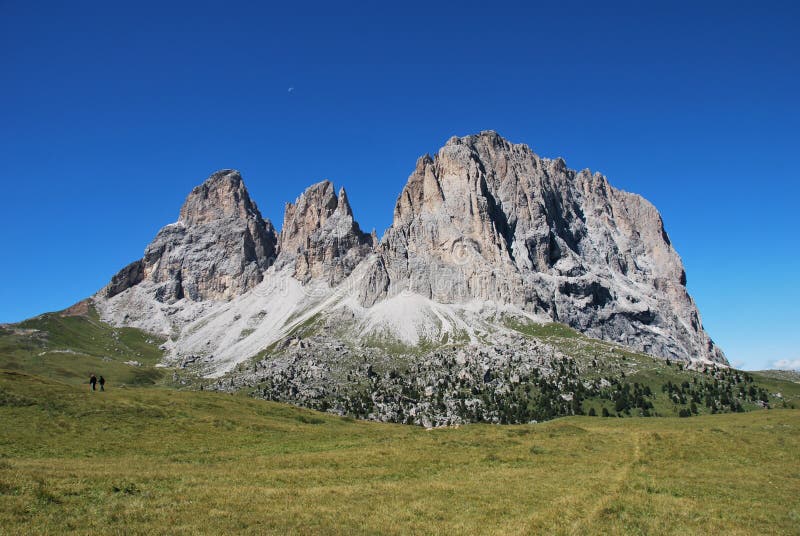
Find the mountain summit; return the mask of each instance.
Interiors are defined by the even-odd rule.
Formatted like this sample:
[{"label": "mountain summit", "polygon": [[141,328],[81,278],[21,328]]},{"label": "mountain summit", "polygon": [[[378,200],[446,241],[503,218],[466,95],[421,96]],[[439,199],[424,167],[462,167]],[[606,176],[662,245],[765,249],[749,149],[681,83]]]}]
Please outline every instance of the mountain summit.
[{"label": "mountain summit", "polygon": [[686,361],[726,363],[725,357],[703,329],[696,306],[686,290],[686,274],[655,207],[640,196],[614,189],[601,174],[567,169],[564,160],[540,158],[525,144],[512,144],[491,130],[474,135],[450,138],[435,156],[421,156],[396,202],[393,223],[381,240],[361,231],[343,188],[337,193],[331,181],[311,185],[292,203],[287,203],[280,235],[260,214],[237,171],[219,170],[189,194],[177,222],[164,227],[145,251],[144,257],[123,269],[93,299],[103,319],[117,325],[130,325],[168,336],[168,360],[202,359],[204,375],[218,375],[296,333],[298,327],[313,324],[350,342],[383,340],[410,346],[452,344],[455,339],[469,345],[491,344],[506,332],[509,319],[562,323],[588,335],[660,357]]},{"label": "mountain summit", "polygon": [[657,356],[681,359],[692,357],[723,362],[724,356],[703,331],[695,304],[685,289],[686,277],[682,262],[672,246],[658,211],[642,197],[615,189],[602,174],[569,170],[562,159],[541,159],[525,145],[510,143],[491,130],[476,135],[450,139],[434,158],[422,157],[397,200],[393,224],[381,243],[382,262],[375,268],[389,284],[381,297],[406,289],[442,303],[457,303],[475,299],[512,304],[532,314],[566,324],[593,337],[614,341]]},{"label": "mountain summit", "polygon": [[153,241],[145,250],[144,257],[123,269],[97,296],[111,298],[136,285],[146,284],[152,298],[158,302],[171,303],[184,299],[195,301],[208,300],[226,300],[250,290],[263,279],[263,273],[273,261],[276,253],[277,236],[271,222],[263,219],[256,205],[250,198],[239,173],[233,170],[222,170],[213,174],[203,183],[192,190],[181,209],[178,221],[161,229]]},{"label": "mountain summit", "polygon": [[332,285],[336,285],[349,275],[358,263],[371,252],[374,245],[372,237],[362,232],[353,218],[353,213],[344,188],[341,188],[337,197],[333,184],[329,181],[323,181],[308,188],[295,202],[286,204],[283,226],[280,237],[280,255],[277,269],[294,262],[294,276],[303,282],[307,282],[313,278],[322,278]]}]

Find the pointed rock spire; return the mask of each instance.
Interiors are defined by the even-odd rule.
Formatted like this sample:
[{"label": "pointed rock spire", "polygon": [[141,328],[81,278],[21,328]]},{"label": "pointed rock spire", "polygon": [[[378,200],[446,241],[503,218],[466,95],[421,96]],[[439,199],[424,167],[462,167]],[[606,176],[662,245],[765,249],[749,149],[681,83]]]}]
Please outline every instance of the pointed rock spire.
[{"label": "pointed rock spire", "polygon": [[275,268],[280,269],[291,263],[295,265],[294,276],[305,283],[313,278],[325,278],[330,284],[335,284],[348,275],[359,261],[372,251],[372,238],[361,231],[354,219],[352,210],[344,188],[340,189],[338,196],[334,195],[334,185],[326,180],[310,186],[292,203],[287,203],[284,219],[284,224],[280,236],[280,254]]},{"label": "pointed rock spire", "polygon": [[250,197],[239,172],[235,170],[225,169],[216,172],[200,185],[194,188],[185,201],[180,212],[180,221],[187,225],[194,225],[227,218],[236,218],[261,217],[257,207]]},{"label": "pointed rock spire", "polygon": [[284,256],[296,254],[308,245],[308,241],[311,234],[322,227],[336,210],[338,203],[333,184],[328,179],[309,186],[293,203],[286,203],[283,226],[280,235],[280,251]]},{"label": "pointed rock spire", "polygon": [[339,213],[345,216],[352,217],[353,213],[344,187],[341,187],[339,191],[337,203],[337,209]]}]

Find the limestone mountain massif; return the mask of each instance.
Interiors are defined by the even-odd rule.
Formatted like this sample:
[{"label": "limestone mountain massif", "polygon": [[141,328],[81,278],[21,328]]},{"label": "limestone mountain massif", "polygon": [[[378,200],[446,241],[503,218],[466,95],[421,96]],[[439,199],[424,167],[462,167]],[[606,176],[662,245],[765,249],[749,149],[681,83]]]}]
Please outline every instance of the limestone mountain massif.
[{"label": "limestone mountain massif", "polygon": [[104,320],[116,325],[129,325],[167,336],[166,361],[197,366],[201,374],[213,376],[231,371],[236,364],[296,342],[298,329],[316,325],[315,344],[360,345],[395,341],[408,347],[452,345],[479,348],[507,339],[509,319],[563,323],[587,335],[659,357],[684,361],[726,363],[725,357],[703,329],[696,306],[686,290],[686,274],[655,207],[640,196],[614,189],[601,174],[568,169],[563,160],[539,158],[527,145],[510,143],[491,130],[470,136],[452,138],[434,155],[421,157],[396,202],[393,223],[381,239],[360,229],[343,187],[337,192],[329,180],[312,185],[287,207],[279,234],[250,198],[237,171],[218,171],[190,193],[176,223],[163,227],[141,258],[123,269],[92,300]]},{"label": "limestone mountain massif", "polygon": [[404,287],[440,303],[456,303],[476,299],[512,304],[525,311],[565,324],[594,337],[614,341],[662,357],[684,359],[694,357],[720,362],[725,358],[702,329],[696,306],[686,290],[686,277],[682,262],[670,242],[658,211],[642,197],[615,189],[598,173],[569,170],[562,159],[541,159],[525,145],[513,145],[492,131],[449,140],[434,158],[421,158],[397,201],[393,223],[381,243],[382,266],[395,291]]},{"label": "limestone mountain massif", "polygon": [[153,298],[159,302],[171,303],[185,298],[192,301],[213,300],[226,300],[249,291],[263,279],[263,274],[274,261],[277,249],[277,235],[271,223],[263,219],[256,205],[250,198],[239,173],[233,170],[222,170],[213,174],[202,184],[192,190],[181,209],[178,221],[161,229],[151,244],[147,246],[143,258],[134,262],[115,275],[110,283],[97,296],[110,298],[144,281],[153,286]]}]

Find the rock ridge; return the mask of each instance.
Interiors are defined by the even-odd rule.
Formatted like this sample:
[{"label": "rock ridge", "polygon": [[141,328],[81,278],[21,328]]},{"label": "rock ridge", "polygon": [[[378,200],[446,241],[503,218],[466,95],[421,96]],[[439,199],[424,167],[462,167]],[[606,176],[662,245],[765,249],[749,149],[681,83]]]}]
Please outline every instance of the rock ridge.
[{"label": "rock ridge", "polygon": [[305,284],[313,278],[323,279],[330,285],[337,285],[350,274],[358,263],[371,253],[375,245],[373,236],[362,232],[354,217],[345,189],[341,187],[337,196],[333,183],[325,180],[308,187],[294,202],[286,204],[283,226],[280,235],[280,254],[276,266],[277,270],[289,264],[294,264],[294,276]]},{"label": "rock ridge", "polygon": [[[602,174],[568,169],[563,159],[542,159],[526,145],[510,143],[492,130],[475,135],[450,138],[434,157],[422,156],[397,199],[393,223],[380,243],[381,262],[375,263],[369,278],[371,291],[362,293],[366,307],[402,292],[412,292],[442,303],[459,303],[475,299],[511,303],[531,313],[561,322],[592,336],[621,343],[661,357],[686,359],[690,356],[725,363],[724,355],[703,330],[696,307],[685,287],[686,277],[682,262],[672,246],[658,211],[642,197],[613,188]],[[387,284],[375,285],[374,280],[383,280]]]},{"label": "rock ridge", "polygon": [[[337,190],[328,179],[311,185],[286,207],[280,234],[261,215],[237,170],[219,170],[191,191],[181,209],[178,221],[161,229],[142,257],[120,270],[95,297],[101,302],[114,301],[114,321],[123,324],[143,315],[139,309],[166,317],[164,331],[183,328],[173,324],[186,303],[211,304],[245,297],[271,274],[287,274],[300,285],[292,293],[297,315],[313,305],[304,288],[321,283],[336,291],[339,300],[349,300],[353,315],[379,314],[391,320],[387,312],[397,296],[416,295],[432,303],[463,305],[478,301],[509,305],[534,318],[564,323],[587,335],[668,359],[728,362],[704,330],[696,306],[686,288],[686,273],[656,208],[640,196],[614,188],[602,174],[568,169],[565,160],[541,158],[526,145],[511,143],[492,130],[450,139],[434,154],[420,157],[395,203],[393,221],[381,239],[360,230],[344,187]],[[266,310],[287,296],[263,295]],[[136,299],[123,298],[136,290]]]}]

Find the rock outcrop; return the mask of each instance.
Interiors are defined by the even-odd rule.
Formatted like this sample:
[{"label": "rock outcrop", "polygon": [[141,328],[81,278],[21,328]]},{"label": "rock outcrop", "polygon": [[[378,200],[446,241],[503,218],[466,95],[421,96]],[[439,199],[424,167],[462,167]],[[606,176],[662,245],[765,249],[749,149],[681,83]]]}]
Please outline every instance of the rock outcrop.
[{"label": "rock outcrop", "polygon": [[601,174],[569,170],[563,160],[539,158],[527,145],[509,143],[492,130],[471,136],[451,138],[434,156],[421,157],[396,202],[393,223],[380,241],[360,229],[343,188],[337,194],[332,183],[325,180],[306,189],[293,203],[287,203],[280,237],[249,197],[238,171],[220,170],[190,193],[176,223],[163,227],[141,258],[123,269],[94,298],[104,320],[170,335],[169,352],[174,360],[200,355],[215,375],[277,342],[303,322],[327,320],[356,340],[387,336],[408,344],[458,339],[476,344],[506,329],[501,318],[508,309],[523,317],[564,323],[587,335],[665,358],[726,363],[725,357],[703,329],[696,306],[687,291],[685,270],[669,239],[658,211],[640,196],[614,189]]},{"label": "rock outcrop", "polygon": [[[511,144],[490,130],[473,136],[451,138],[435,157],[421,157],[396,203],[394,221],[381,242],[381,262],[375,264],[368,279],[375,292],[364,292],[365,306],[408,289],[441,303],[457,303],[476,299],[515,304],[522,309],[567,324],[594,337],[619,342],[652,354],[681,359],[692,357],[724,362],[724,357],[702,328],[696,306],[685,289],[686,277],[681,260],[672,247],[657,209],[640,196],[617,190],[601,174],[569,170],[562,159],[549,160],[538,157],[525,145]],[[389,281],[383,287],[374,285],[375,280]]]},{"label": "rock outcrop", "polygon": [[332,183],[326,180],[311,186],[292,203],[286,203],[284,221],[280,237],[280,254],[277,269],[294,262],[294,277],[303,282],[307,282],[313,278],[326,280],[330,285],[337,285],[371,252],[375,244],[374,236],[362,232],[354,217],[344,188],[340,189],[337,197]]},{"label": "rock outcrop", "polygon": [[142,282],[144,275],[144,264],[142,258],[129,264],[113,276],[109,284],[101,290],[99,294],[106,298],[110,298]]},{"label": "rock outcrop", "polygon": [[112,278],[112,282],[99,293],[110,298],[146,280],[150,285],[156,301],[169,303],[185,298],[193,301],[210,300],[227,300],[247,292],[262,280],[264,271],[274,262],[277,249],[277,235],[271,223],[263,219],[256,205],[251,199],[238,172],[233,170],[222,170],[213,174],[202,184],[192,190],[181,209],[179,220],[161,229],[151,244],[147,246],[143,259],[130,264]]}]

